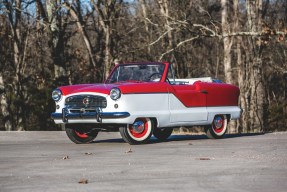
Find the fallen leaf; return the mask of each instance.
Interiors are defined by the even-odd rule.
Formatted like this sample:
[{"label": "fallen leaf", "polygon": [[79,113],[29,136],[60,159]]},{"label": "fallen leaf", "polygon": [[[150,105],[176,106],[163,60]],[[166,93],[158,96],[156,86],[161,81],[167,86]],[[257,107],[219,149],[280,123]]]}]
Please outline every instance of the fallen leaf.
[{"label": "fallen leaf", "polygon": [[69,156],[66,156],[62,158],[64,160],[69,159]]},{"label": "fallen leaf", "polygon": [[132,153],[133,152],[131,148],[129,150],[124,153]]},{"label": "fallen leaf", "polygon": [[187,145],[193,145],[191,142]]},{"label": "fallen leaf", "polygon": [[86,179],[82,179],[77,183],[82,184],[88,184],[88,180]]},{"label": "fallen leaf", "polygon": [[199,160],[212,160],[210,158],[202,157],[204,158],[199,158]]},{"label": "fallen leaf", "polygon": [[92,153],[88,152],[86,152],[85,155],[92,155]]}]

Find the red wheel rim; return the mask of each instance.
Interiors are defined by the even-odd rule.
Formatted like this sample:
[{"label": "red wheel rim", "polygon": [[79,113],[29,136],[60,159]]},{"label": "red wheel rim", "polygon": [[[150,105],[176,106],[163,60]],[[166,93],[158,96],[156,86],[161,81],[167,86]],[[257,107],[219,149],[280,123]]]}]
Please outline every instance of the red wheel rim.
[{"label": "red wheel rim", "polygon": [[216,118],[214,118],[212,126],[214,131],[217,133],[220,133],[224,130],[225,126],[224,116],[220,115],[216,116],[214,117]]},{"label": "red wheel rim", "polygon": [[[147,120],[145,119],[137,119],[137,120],[133,125],[129,125],[129,130],[133,137],[137,138],[141,138],[145,136],[148,131],[149,125]],[[137,129],[136,131],[135,127],[136,125]]]},{"label": "red wheel rim", "polygon": [[81,138],[88,138],[88,135],[86,133],[82,133],[80,132],[74,131],[77,136]]}]

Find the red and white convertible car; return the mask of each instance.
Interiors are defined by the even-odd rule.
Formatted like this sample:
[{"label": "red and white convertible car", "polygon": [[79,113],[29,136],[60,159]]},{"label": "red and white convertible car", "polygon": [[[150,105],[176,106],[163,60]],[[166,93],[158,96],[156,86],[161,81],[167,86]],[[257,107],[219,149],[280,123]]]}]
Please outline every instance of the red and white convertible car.
[{"label": "red and white convertible car", "polygon": [[183,126],[205,125],[208,138],[222,138],[227,130],[227,123],[232,119],[238,119],[241,113],[241,109],[238,105],[239,90],[238,87],[216,81],[210,78],[175,79],[172,65],[168,63],[154,62],[147,62],[143,63],[130,63],[117,65],[103,84],[84,84],[59,87],[52,92],[52,97],[56,104],[56,111],[50,115],[54,120],[56,124],[63,124],[69,138],[76,143],[88,143],[93,141],[96,137],[99,131],[112,131],[119,130],[121,135],[125,141],[131,144],[140,144],[148,141],[152,134],[157,138],[161,140],[165,140],[172,134],[173,128]]}]

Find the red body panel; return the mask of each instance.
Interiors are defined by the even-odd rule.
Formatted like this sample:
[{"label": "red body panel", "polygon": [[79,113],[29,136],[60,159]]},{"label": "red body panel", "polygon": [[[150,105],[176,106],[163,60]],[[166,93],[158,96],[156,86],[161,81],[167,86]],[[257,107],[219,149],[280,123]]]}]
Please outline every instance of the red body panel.
[{"label": "red body panel", "polygon": [[206,105],[210,107],[215,106],[238,106],[238,100],[239,94],[240,92],[238,87],[229,84],[221,83],[200,83],[201,90],[206,90],[207,92],[207,96]]},{"label": "red body panel", "polygon": [[205,106],[209,107],[218,106],[238,106],[239,88],[237,87],[229,84],[221,83],[206,83],[198,81],[199,82],[196,82],[192,85],[175,85],[171,87],[175,88],[173,90],[173,94],[187,107],[201,107]]},{"label": "red body panel", "polygon": [[145,94],[154,93],[168,93],[167,83],[164,83],[153,82],[149,83],[130,83],[110,84],[87,84],[75,85],[59,87],[62,92],[64,96],[65,95],[81,92],[93,92],[98,93],[109,94],[111,89],[115,87],[119,87],[123,95],[124,94],[132,94],[147,93]]},{"label": "red body panel", "polygon": [[187,107],[202,107],[206,106],[210,107],[215,106],[237,106],[238,104],[239,88],[235,86],[227,84],[221,83],[212,83],[196,82],[192,85],[171,85],[165,82],[164,83],[158,82],[153,82],[149,83],[133,83],[111,84],[87,84],[66,86],[60,87],[63,95],[71,94],[81,92],[92,92],[105,94],[109,94],[110,90],[114,87],[119,87],[123,94],[140,94],[163,93],[169,93],[173,94]]},{"label": "red body panel", "polygon": [[92,92],[105,94],[109,94],[111,88],[116,86],[112,85],[106,84],[80,84],[78,85],[73,85],[60,87],[59,89],[62,91],[63,95],[66,95],[81,92]]},{"label": "red body panel", "polygon": [[136,83],[120,84],[119,83],[118,88],[120,88],[123,94],[139,94],[139,93],[143,94],[158,93],[167,93],[169,92],[168,88],[169,84],[164,82],[165,83],[154,82],[150,82],[152,83]]},{"label": "red body panel", "polygon": [[199,85],[196,83],[192,85],[174,85],[170,86],[171,88],[171,92],[187,107],[202,107],[206,106],[206,94],[201,93]]}]

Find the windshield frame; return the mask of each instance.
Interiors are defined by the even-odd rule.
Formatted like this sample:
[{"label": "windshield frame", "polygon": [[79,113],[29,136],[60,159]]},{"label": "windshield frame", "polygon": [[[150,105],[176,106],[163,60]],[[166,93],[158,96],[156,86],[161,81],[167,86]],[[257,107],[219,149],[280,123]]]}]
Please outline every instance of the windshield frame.
[{"label": "windshield frame", "polygon": [[[107,84],[114,84],[128,82],[142,83],[153,82],[157,83],[158,82],[165,82],[166,77],[168,70],[168,63],[156,62],[149,62],[147,63],[130,63],[120,64],[116,65],[104,83]],[[161,76],[158,73],[159,79],[160,80],[155,79],[155,80],[144,79],[138,80],[140,79],[133,78],[126,80],[120,80],[120,78],[119,78],[121,70],[126,69],[128,69],[130,66],[132,69],[133,65],[136,69],[137,66],[139,68],[138,71],[142,70],[140,69],[145,69],[145,67],[157,66],[161,66],[155,69],[157,69],[157,72],[150,72],[149,70],[149,75],[147,75],[147,76],[155,74],[160,72]],[[134,73],[130,74],[131,76],[135,76],[135,71],[131,71]],[[114,74],[117,73],[119,74]],[[115,78],[116,76],[116,80]]]}]

